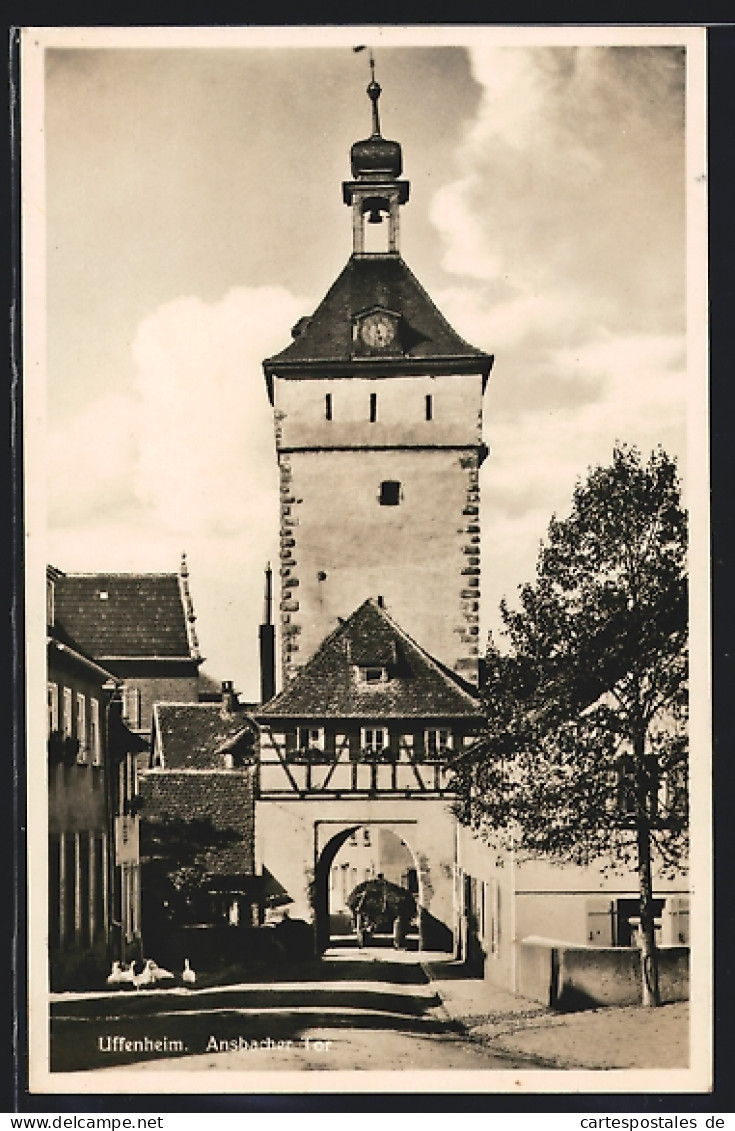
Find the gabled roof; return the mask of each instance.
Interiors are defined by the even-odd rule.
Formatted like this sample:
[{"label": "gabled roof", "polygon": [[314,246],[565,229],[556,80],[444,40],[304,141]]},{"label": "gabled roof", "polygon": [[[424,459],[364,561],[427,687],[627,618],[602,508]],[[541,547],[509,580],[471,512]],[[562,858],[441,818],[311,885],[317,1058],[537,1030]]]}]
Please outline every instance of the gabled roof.
[{"label": "gabled roof", "polygon": [[[376,368],[384,375],[426,371],[426,359],[431,359],[433,371],[489,373],[493,360],[491,356],[467,343],[451,327],[400,256],[394,253],[387,255],[352,256],[310,319],[302,319],[298,326],[303,327],[290,345],[263,363],[269,386],[275,373],[291,376],[308,375],[312,369],[344,375],[362,374]],[[401,355],[353,359],[353,316],[375,308],[392,311],[400,316]]]},{"label": "gabled roof", "polygon": [[190,645],[186,614],[178,574],[161,574],[105,573],[101,574],[62,574],[55,579],[55,632],[60,638],[100,661],[131,658],[162,659],[197,659]]},{"label": "gabled roof", "polygon": [[197,769],[223,769],[225,753],[235,751],[240,738],[247,739],[249,731],[254,737],[256,729],[251,719],[242,711],[225,712],[220,703],[177,704],[157,703],[153,709],[153,736],[159,740],[164,770]]},{"label": "gabled roof", "polygon": [[[254,713],[257,720],[292,718],[452,718],[461,717],[472,719],[481,715],[475,690],[432,657],[406,634],[375,600],[369,599],[325,639],[317,651],[297,673],[285,689]],[[360,679],[356,667],[373,665],[386,667],[389,679],[369,686]]]}]

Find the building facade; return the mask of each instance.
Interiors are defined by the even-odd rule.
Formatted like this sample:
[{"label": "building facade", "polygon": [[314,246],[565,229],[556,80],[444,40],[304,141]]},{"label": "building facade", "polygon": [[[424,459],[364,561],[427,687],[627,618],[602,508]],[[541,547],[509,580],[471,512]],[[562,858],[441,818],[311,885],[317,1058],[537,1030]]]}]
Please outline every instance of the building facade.
[{"label": "building facade", "polygon": [[281,554],[280,638],[282,690],[255,714],[261,728],[259,792],[256,813],[258,867],[268,870],[293,900],[294,913],[315,924],[318,950],[327,944],[330,885],[336,884],[335,859],[352,840],[394,837],[411,860],[401,867],[417,890],[421,944],[451,950],[455,942],[456,822],[451,811],[450,760],[478,731],[480,544],[479,469],[487,452],[482,437],[482,401],[493,358],[464,341],[447,322],[400,255],[400,213],[409,196],[399,143],[382,138],[379,117],[380,86],[373,80],[368,87],[373,133],[350,148],[351,179],[342,184],[343,201],[351,210],[352,254],[314,313],[293,326],[291,345],[263,363],[267,389],[274,412],[276,451],[280,475]]},{"label": "building facade", "polygon": [[199,691],[199,655],[185,557],[178,574],[71,574],[52,567],[47,570],[49,789],[49,925],[52,972],[63,980],[83,955],[127,962],[141,956],[142,938],[139,771],[148,763],[153,706],[159,699],[197,703]]},{"label": "building facade", "polygon": [[57,588],[64,575],[50,567],[47,573],[47,708],[49,855],[48,888],[49,954],[52,986],[66,987],[79,974],[81,962],[99,963],[114,957],[123,960],[138,953],[141,939],[136,762],[142,742],[121,722],[119,688],[112,673],[78,648],[57,617]]},{"label": "building facade", "polygon": [[455,943],[456,821],[450,809],[452,795],[449,765],[454,754],[475,741],[481,721],[473,688],[430,656],[395,623],[378,599],[369,599],[331,633],[288,685],[254,715],[260,727],[258,799],[256,809],[258,869],[266,869],[290,896],[294,914],[315,924],[318,949],[328,945],[330,892],[334,892],[334,864],[343,847],[350,853],[351,840],[374,843],[387,834],[401,841],[411,862],[390,861],[403,869],[418,897],[420,945],[433,949],[451,950]]}]

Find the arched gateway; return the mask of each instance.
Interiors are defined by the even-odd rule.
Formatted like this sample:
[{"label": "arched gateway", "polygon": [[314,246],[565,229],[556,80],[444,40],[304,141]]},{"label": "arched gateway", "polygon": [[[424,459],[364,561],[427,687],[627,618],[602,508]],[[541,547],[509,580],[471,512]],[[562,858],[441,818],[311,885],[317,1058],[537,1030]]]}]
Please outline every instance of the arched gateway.
[{"label": "arched gateway", "polygon": [[261,729],[258,801],[256,805],[256,852],[259,868],[293,899],[293,914],[315,923],[317,944],[321,949],[328,943],[327,886],[329,870],[339,849],[357,827],[386,828],[398,835],[410,849],[416,865],[421,946],[427,949],[451,949],[455,938],[454,892],[456,853],[455,819],[451,811],[451,758],[478,733],[479,720],[477,698],[459,678],[442,667],[395,624],[379,601],[370,599],[332,633],[281,694],[270,701],[256,716]]},{"label": "arched gateway", "polygon": [[[256,713],[261,730],[256,839],[257,864],[295,901],[294,913],[315,921],[320,942],[325,940],[325,877],[340,840],[350,828],[373,823],[397,830],[416,858],[423,943],[449,946],[454,929],[455,822],[451,812],[451,757],[477,733],[480,599],[480,468],[487,451],[482,438],[482,402],[493,358],[456,334],[405,263],[399,251],[399,215],[409,196],[400,143],[382,137],[378,106],[381,90],[373,76],[368,88],[373,132],[350,148],[351,179],[342,183],[342,200],[351,209],[353,248],[348,262],[313,314],[295,323],[290,344],[262,364],[274,417],[280,484],[280,653],[283,690]],[[299,166],[295,178],[316,172]]]}]

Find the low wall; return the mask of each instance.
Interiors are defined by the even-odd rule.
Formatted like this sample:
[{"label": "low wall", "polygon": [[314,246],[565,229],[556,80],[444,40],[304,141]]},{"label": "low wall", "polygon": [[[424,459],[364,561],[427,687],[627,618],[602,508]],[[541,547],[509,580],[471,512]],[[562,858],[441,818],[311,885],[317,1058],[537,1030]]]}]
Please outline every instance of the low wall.
[{"label": "low wall", "polygon": [[[521,941],[518,992],[524,996],[560,1010],[576,1010],[600,1006],[640,1004],[642,998],[640,952],[637,948],[592,947],[539,938],[528,938]],[[686,1000],[689,996],[689,948],[682,946],[658,948],[659,983],[661,1003]]]}]

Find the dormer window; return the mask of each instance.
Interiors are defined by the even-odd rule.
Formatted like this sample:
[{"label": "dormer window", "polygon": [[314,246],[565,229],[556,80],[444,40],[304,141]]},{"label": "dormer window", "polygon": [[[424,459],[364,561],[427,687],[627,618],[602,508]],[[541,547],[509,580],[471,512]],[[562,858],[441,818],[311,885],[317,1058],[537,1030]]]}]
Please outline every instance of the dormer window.
[{"label": "dormer window", "polygon": [[371,686],[383,684],[388,681],[388,670],[383,666],[363,666],[358,668],[358,674],[361,683]]}]

